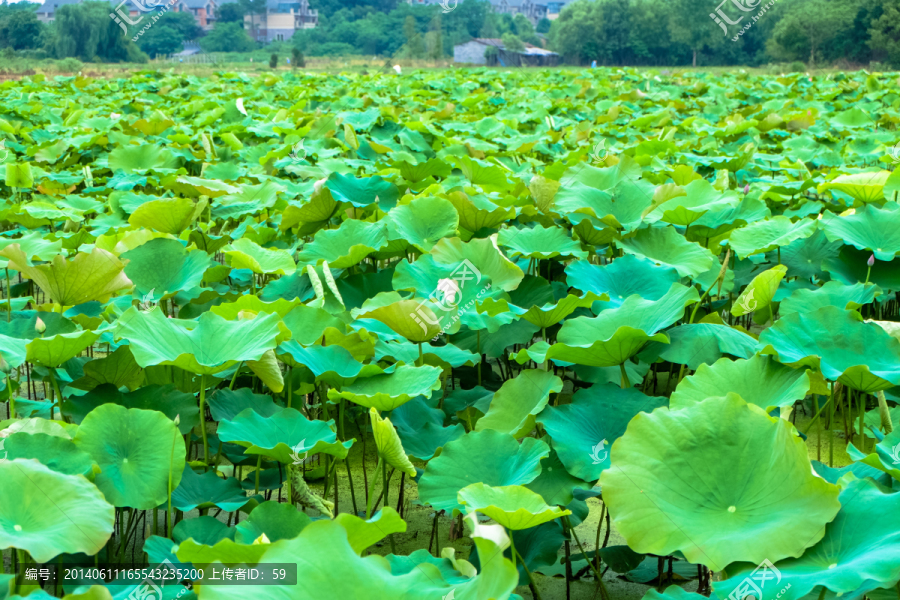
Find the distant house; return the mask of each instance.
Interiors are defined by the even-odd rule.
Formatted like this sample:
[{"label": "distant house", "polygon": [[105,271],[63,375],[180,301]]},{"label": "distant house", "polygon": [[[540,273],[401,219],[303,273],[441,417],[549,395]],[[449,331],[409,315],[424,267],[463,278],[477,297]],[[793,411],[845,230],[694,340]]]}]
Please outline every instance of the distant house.
[{"label": "distant house", "polygon": [[290,39],[297,30],[315,28],[318,24],[318,11],[310,8],[308,0],[267,0],[266,14],[251,14],[245,15],[245,27],[250,37],[262,42],[284,41]]},{"label": "distant house", "polygon": [[[507,50],[501,39],[485,38],[477,38],[465,43],[454,46],[454,62],[473,64],[511,66],[551,66],[557,64],[559,59],[559,54],[526,43],[524,52],[515,52]],[[488,49],[493,47],[497,50],[489,53]]]},{"label": "distant house", "polygon": [[192,14],[200,27],[206,30],[212,29],[216,19],[217,8],[222,4],[229,2],[234,2],[238,0],[173,0],[143,0],[141,3],[152,10],[139,10],[138,5],[128,0],[45,0],[44,4],[40,5],[36,13],[39,20],[45,23],[49,23],[55,20],[57,10],[63,6],[95,1],[104,2],[110,5],[110,10],[124,13],[131,17],[139,17],[150,12],[155,12],[165,4],[172,4],[171,10],[175,12],[188,12]]},{"label": "distant house", "polygon": [[[494,11],[498,13],[504,13],[512,15],[521,14],[528,18],[535,25],[543,18],[555,19],[562,7],[574,0],[485,0],[490,2]],[[444,4],[448,6],[454,6],[454,0],[405,0],[409,5],[437,5]]]}]

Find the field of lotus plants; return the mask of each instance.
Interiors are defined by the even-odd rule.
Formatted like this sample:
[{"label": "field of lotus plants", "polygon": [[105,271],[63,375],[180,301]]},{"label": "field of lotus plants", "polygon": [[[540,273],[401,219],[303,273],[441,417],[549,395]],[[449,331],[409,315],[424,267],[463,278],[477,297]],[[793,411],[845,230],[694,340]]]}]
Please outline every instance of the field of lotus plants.
[{"label": "field of lotus plants", "polygon": [[900,591],[900,284],[900,170],[900,96],[896,74],[824,73],[772,76],[595,69],[588,71],[450,70],[406,73],[246,75],[221,71],[208,79],[149,70],[118,79],[32,76],[0,85],[2,206],[0,332],[0,546],[3,550],[0,599],[235,600],[476,600],[530,598],[689,600],[712,595],[722,600],[893,599]]}]

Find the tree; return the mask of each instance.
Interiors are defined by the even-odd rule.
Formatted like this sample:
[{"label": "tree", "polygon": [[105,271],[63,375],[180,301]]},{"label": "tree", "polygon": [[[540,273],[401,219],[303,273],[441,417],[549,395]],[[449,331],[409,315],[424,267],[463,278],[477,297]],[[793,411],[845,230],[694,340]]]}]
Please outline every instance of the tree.
[{"label": "tree", "polygon": [[410,58],[420,58],[424,56],[425,52],[425,45],[422,37],[417,28],[415,16],[408,15],[404,22],[403,30],[406,41],[406,55]]},{"label": "tree", "polygon": [[43,25],[31,10],[15,10],[0,19],[0,47],[10,47],[16,50],[39,48]]},{"label": "tree", "polygon": [[439,60],[444,56],[443,45],[441,15],[436,13],[429,26],[429,31],[426,36],[426,48],[429,56],[435,60]]},{"label": "tree", "polygon": [[207,35],[200,39],[200,46],[206,52],[248,52],[256,49],[257,45],[247,34],[240,24],[231,22],[233,23],[216,23],[212,31]]},{"label": "tree", "polygon": [[513,33],[523,41],[534,45],[541,46],[541,39],[536,35],[535,30],[530,20],[522,14],[516,14],[513,20]]},{"label": "tree", "polygon": [[559,17],[553,23],[550,34],[550,47],[564,57],[567,61],[579,64],[585,64],[599,57],[602,50],[602,46],[599,40],[602,32],[603,16],[599,3],[589,0],[577,0],[562,9]]},{"label": "tree", "polygon": [[553,22],[546,18],[543,18],[539,20],[535,29],[537,33],[541,34],[545,34],[549,33],[552,23]]},{"label": "tree", "polygon": [[[122,27],[109,17],[109,6],[102,2],[86,2],[82,4],[63,5],[57,9],[51,36],[53,44],[50,48],[56,58],[74,57],[87,62],[146,62],[148,58],[129,37],[123,35]],[[127,34],[133,36],[139,29],[136,23]],[[146,15],[138,22],[143,26]]]},{"label": "tree", "polygon": [[260,20],[259,16],[267,14],[267,0],[238,0],[243,10],[245,15],[250,15],[251,19],[251,36],[255,41],[260,37],[258,35]]},{"label": "tree", "polygon": [[523,41],[517,36],[511,33],[506,33],[501,38],[505,50],[512,52],[525,52],[526,47]]},{"label": "tree", "polygon": [[291,63],[294,68],[300,68],[305,67],[305,59],[302,51],[298,48],[294,47],[291,51]]},{"label": "tree", "polygon": [[158,27],[161,25],[174,29],[180,37],[180,41],[187,40],[193,40],[202,36],[203,31],[192,14],[188,12],[170,12],[164,14],[153,28]]},{"label": "tree", "polygon": [[222,22],[226,23],[235,22],[243,23],[245,12],[244,6],[239,3],[227,3],[219,6],[216,10],[215,17],[217,23]]},{"label": "tree", "polygon": [[885,60],[895,67],[900,67],[900,0],[885,0],[879,2],[882,14],[871,22],[869,30],[870,39],[869,46],[874,57],[878,60]]},{"label": "tree", "polygon": [[144,32],[144,35],[139,38],[138,43],[139,48],[153,58],[159,55],[166,55],[178,52],[183,49],[181,33],[169,26],[164,25],[160,26],[160,22],[157,22],[153,27]]},{"label": "tree", "polygon": [[768,48],[772,55],[793,60],[808,58],[808,64],[813,65],[820,50],[841,33],[851,27],[856,10],[853,5],[837,1],[821,0],[802,0],[790,5],[783,17],[777,24],[769,41]]},{"label": "tree", "polygon": [[278,57],[276,53],[272,53],[270,56],[269,64],[269,68],[276,69],[278,65]]},{"label": "tree", "polygon": [[730,39],[730,35],[721,31],[708,16],[711,11],[709,0],[676,0],[670,4],[670,12],[668,18],[669,31],[672,41],[687,45],[692,53],[692,66],[696,67],[698,55],[705,47],[713,48],[722,46],[725,40]]}]

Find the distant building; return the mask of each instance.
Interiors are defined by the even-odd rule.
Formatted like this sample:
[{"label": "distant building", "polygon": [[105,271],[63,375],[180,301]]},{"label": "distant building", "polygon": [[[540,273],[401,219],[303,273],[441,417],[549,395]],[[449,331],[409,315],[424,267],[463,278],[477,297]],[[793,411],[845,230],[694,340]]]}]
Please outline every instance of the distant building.
[{"label": "distant building", "polygon": [[[128,0],[45,0],[44,4],[40,5],[36,14],[39,20],[45,23],[54,22],[56,15],[56,11],[63,6],[95,1],[104,2],[110,5],[110,11],[120,11],[131,17],[137,18],[158,10],[146,11],[139,10],[136,4]],[[236,0],[175,0],[171,10],[175,12],[187,12],[192,14],[200,27],[206,30],[211,30],[216,20],[216,12],[218,7],[225,3],[238,1]],[[158,0],[144,1],[146,6],[155,7],[170,4],[171,0],[164,0],[156,6]]]},{"label": "distant building", "polygon": [[[521,14],[528,18],[535,26],[542,18],[556,19],[563,7],[575,0],[485,0],[490,2],[495,12],[513,15]],[[442,5],[453,6],[454,0],[409,0],[405,1],[411,5]]]},{"label": "distant building", "polygon": [[268,0],[265,14],[251,14],[245,15],[244,25],[250,37],[262,42],[284,41],[290,39],[297,30],[315,28],[318,24],[318,11],[310,8],[308,0]]},{"label": "distant building", "polygon": [[[454,46],[454,62],[473,64],[511,66],[551,66],[557,64],[559,59],[559,54],[526,43],[524,52],[515,52],[507,50],[501,39],[483,38],[477,38],[465,43]],[[495,52],[489,53],[488,48],[496,48]]]}]

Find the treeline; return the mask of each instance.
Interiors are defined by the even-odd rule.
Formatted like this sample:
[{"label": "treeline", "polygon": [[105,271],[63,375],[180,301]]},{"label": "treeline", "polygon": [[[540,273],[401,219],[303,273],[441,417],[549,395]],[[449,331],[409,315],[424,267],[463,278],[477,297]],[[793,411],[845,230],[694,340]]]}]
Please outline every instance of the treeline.
[{"label": "treeline", "polygon": [[[534,25],[524,16],[495,13],[487,0],[462,0],[450,13],[443,13],[439,5],[412,6],[401,0],[311,0],[312,7],[319,10],[319,28],[296,32],[289,44],[307,56],[375,55],[387,58],[442,59],[452,55],[454,46],[476,37],[502,38],[511,49],[525,43],[545,46],[561,54],[566,63],[586,65],[594,61],[609,66],[750,65],[801,62],[806,65],[871,66],[875,68],[900,68],[900,0],[723,0],[647,0],[577,0],[567,5],[554,22],[544,19]],[[265,11],[265,0],[244,0],[219,6],[217,26],[205,35],[190,14],[167,12],[134,43],[109,16],[110,4],[94,2],[59,7],[54,24],[45,25],[36,18],[37,3],[0,4],[0,48],[37,58],[67,58],[103,62],[143,62],[150,56],[180,52],[183,40],[199,39],[202,48],[209,52],[235,51],[248,52],[261,47],[244,31],[244,15]]]}]

